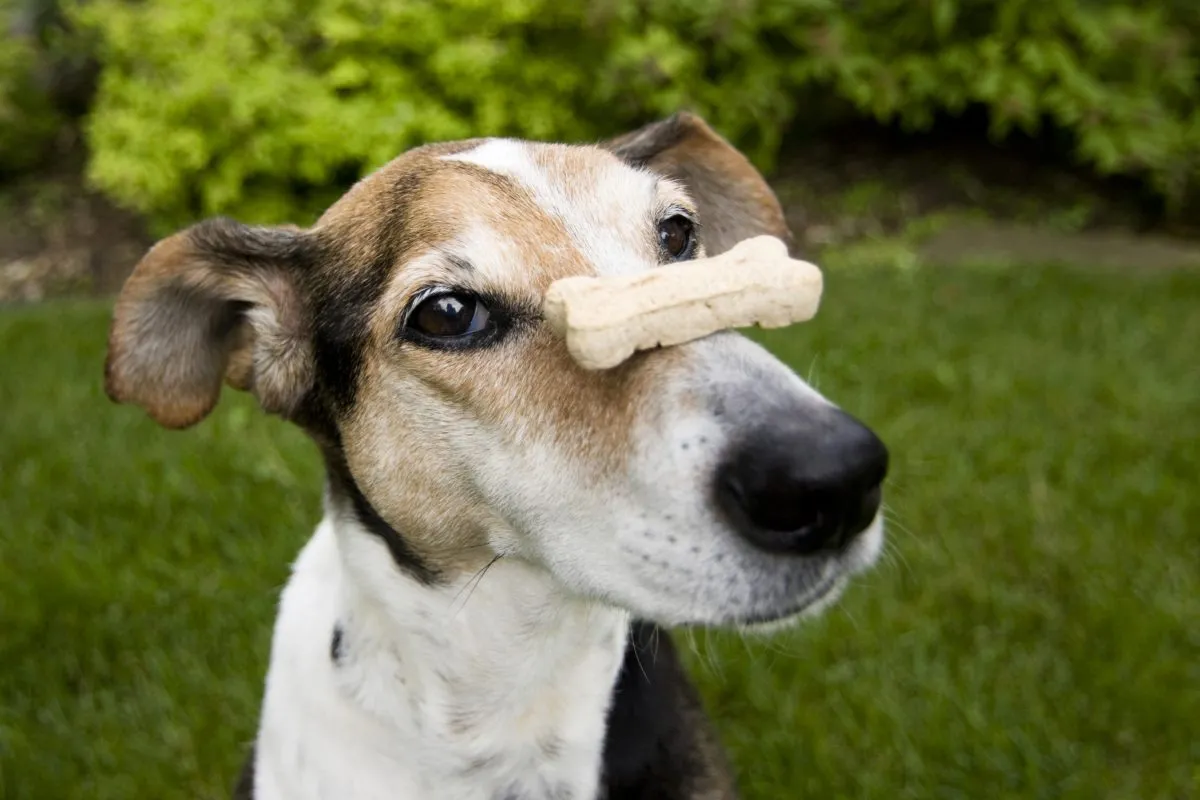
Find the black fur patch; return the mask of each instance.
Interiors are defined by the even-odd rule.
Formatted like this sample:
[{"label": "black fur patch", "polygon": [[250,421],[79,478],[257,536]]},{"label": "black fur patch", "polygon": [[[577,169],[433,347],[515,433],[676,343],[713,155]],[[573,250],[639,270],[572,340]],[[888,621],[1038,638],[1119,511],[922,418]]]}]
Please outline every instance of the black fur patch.
[{"label": "black fur patch", "polygon": [[668,633],[649,623],[637,621],[632,626],[609,714],[604,752],[602,781],[607,790],[606,800],[687,800],[696,796],[708,786],[709,776],[723,772],[724,764],[711,763],[707,755],[704,739],[710,735],[699,697],[689,681]]},{"label": "black fur patch", "polygon": [[343,630],[340,624],[335,624],[331,640],[330,651],[330,658],[335,665],[339,665],[344,655],[343,644]]},{"label": "black fur patch", "polygon": [[397,566],[411,575],[423,584],[432,585],[440,578],[408,545],[400,534],[383,519],[360,490],[350,473],[340,452],[325,449],[325,458],[331,491],[337,500],[348,501],[352,512],[361,524],[371,533],[383,541]]},{"label": "black fur patch", "polygon": [[[319,275],[310,287],[313,345],[319,393],[335,413],[344,415],[353,405],[369,329],[369,318],[399,260],[412,244],[407,215],[412,200],[422,188],[425,172],[413,170],[400,175],[388,193],[392,201],[388,203],[391,218],[382,224],[364,226],[351,234],[355,237],[352,248],[339,241],[324,241]],[[369,254],[367,264],[345,263],[346,252]]]},{"label": "black fur patch", "polygon": [[255,763],[256,749],[255,745],[251,745],[242,769],[233,791],[232,800],[254,800],[255,794]]},{"label": "black fur patch", "polygon": [[612,152],[631,166],[642,167],[661,153],[678,145],[688,136],[692,129],[689,118],[677,112],[669,118],[651,123],[622,136],[609,143],[608,147]]},{"label": "black fur patch", "polygon": [[311,266],[312,240],[306,232],[294,228],[256,226],[248,225],[227,217],[213,217],[194,224],[187,230],[192,245],[219,266],[238,269],[265,264],[295,266],[302,269]]},{"label": "black fur patch", "polygon": [[313,348],[318,387],[324,400],[330,404],[336,413],[344,415],[352,408],[363,361],[363,351],[367,342],[369,316],[384,287],[395,256],[392,248],[385,244],[376,253],[374,262],[352,278],[340,280],[332,277],[314,293]]}]

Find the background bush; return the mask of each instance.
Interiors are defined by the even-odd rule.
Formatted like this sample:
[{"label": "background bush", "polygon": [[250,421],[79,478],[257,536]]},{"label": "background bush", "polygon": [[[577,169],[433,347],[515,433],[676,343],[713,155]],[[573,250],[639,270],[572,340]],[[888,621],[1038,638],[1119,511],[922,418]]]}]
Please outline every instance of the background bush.
[{"label": "background bush", "polygon": [[0,0],[0,132],[0,174],[18,171],[40,161],[62,120],[44,83],[45,56],[40,38],[43,27],[38,8],[32,3],[21,0]]},{"label": "background bush", "polygon": [[374,0],[140,0],[79,0],[73,17],[95,35],[103,71],[88,129],[91,180],[121,203],[148,214],[163,228],[217,212],[260,221],[308,221],[349,182],[407,148],[427,140],[489,134],[584,140],[612,133],[686,106],[700,112],[768,169],[789,126],[817,131],[850,113],[922,131],[973,106],[986,109],[993,137],[1052,128],[1067,133],[1076,159],[1100,173],[1134,176],[1177,205],[1192,190],[1200,176],[1200,81],[1195,38],[1200,29],[1200,4],[1190,0],[1091,2],[1084,0],[791,0],[600,0],[575,4],[544,0],[457,0],[393,2]]},{"label": "background bush", "polygon": [[0,177],[29,171],[51,162],[64,146],[69,150],[71,137],[59,134],[75,132],[76,122],[89,108],[99,67],[94,58],[93,48],[87,36],[70,24],[62,0],[0,0]]}]

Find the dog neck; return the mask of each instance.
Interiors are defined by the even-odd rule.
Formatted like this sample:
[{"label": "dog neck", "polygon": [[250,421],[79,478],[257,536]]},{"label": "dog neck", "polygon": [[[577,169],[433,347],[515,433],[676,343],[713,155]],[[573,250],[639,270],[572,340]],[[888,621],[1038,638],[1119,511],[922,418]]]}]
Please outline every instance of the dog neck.
[{"label": "dog neck", "polygon": [[430,586],[398,569],[382,542],[355,521],[327,509],[326,516],[295,564],[277,619],[256,755],[256,799],[337,797],[349,800],[414,796],[469,800],[504,798],[594,797],[598,791],[607,711],[629,628],[626,613],[570,596],[540,568],[515,559],[499,559],[483,572]]}]

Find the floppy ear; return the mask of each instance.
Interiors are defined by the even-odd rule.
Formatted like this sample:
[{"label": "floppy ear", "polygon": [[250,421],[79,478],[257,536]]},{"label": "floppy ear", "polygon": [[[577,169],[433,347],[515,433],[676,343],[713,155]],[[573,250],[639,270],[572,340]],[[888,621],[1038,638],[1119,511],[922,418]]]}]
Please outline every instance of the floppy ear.
[{"label": "floppy ear", "polygon": [[308,312],[299,281],[314,249],[309,234],[297,228],[250,227],[221,217],[198,223],[157,243],[135,267],[116,302],[109,337],[105,374],[105,391],[114,402],[136,404],[166,428],[185,428],[203,419],[217,403],[223,381],[255,394],[266,411],[288,416],[311,387],[313,371]]},{"label": "floppy ear", "polygon": [[708,255],[718,255],[745,238],[764,234],[779,237],[792,249],[792,236],[777,198],[763,177],[747,158],[717,133],[701,118],[691,113],[682,112],[600,144],[629,163],[644,166],[684,184],[696,202],[702,224],[701,237]]}]

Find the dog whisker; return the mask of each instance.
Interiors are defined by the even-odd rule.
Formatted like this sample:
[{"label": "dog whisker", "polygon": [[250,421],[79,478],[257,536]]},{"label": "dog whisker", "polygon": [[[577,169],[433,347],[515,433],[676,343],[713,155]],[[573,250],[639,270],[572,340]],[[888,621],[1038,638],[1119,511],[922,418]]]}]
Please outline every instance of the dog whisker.
[{"label": "dog whisker", "polygon": [[819,358],[818,356],[814,356],[807,371],[806,380],[814,389],[819,391],[817,373]]},{"label": "dog whisker", "polygon": [[726,675],[724,671],[724,663],[719,654],[713,641],[713,637],[706,635],[703,638],[705,658],[710,671],[724,681]]},{"label": "dog whisker", "polygon": [[798,660],[802,658],[802,654],[799,650],[793,651],[785,645],[792,640],[791,636],[783,637],[760,637],[760,640],[754,644],[777,656],[781,656],[790,660]]},{"label": "dog whisker", "polygon": [[642,663],[640,654],[641,648],[635,646],[632,650],[635,660],[643,676],[647,683],[651,681],[647,672],[643,663]]},{"label": "dog whisker", "polygon": [[453,612],[456,615],[461,612],[486,574],[494,564],[504,557],[505,553],[498,553],[490,560],[468,580],[464,586],[456,595],[452,603],[452,607],[464,591],[468,591],[466,597],[457,610]]}]

